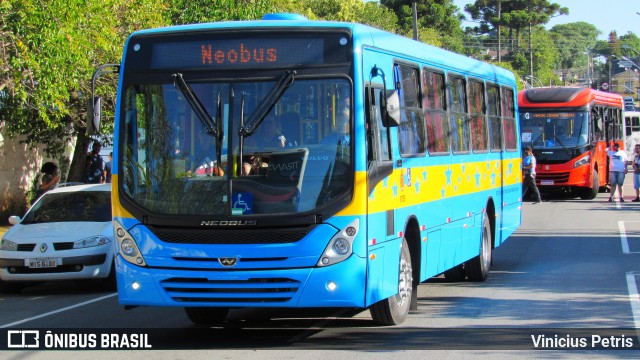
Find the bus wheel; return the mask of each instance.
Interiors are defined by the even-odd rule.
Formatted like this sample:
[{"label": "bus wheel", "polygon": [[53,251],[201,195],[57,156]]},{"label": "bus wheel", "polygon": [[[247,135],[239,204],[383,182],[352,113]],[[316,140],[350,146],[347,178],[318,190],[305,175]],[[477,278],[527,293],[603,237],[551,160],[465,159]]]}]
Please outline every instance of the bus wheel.
[{"label": "bus wheel", "polygon": [[185,311],[188,317],[194,324],[201,325],[213,325],[218,324],[222,322],[226,319],[229,309],[227,308],[201,307],[185,307]]},{"label": "bus wheel", "polygon": [[583,190],[580,195],[581,199],[587,200],[591,200],[595,198],[599,192],[600,187],[599,185],[599,181],[598,172],[594,170],[593,173],[593,184],[592,188],[588,188],[584,189]]},{"label": "bus wheel", "polygon": [[412,297],[418,295],[413,293],[413,279],[411,258],[407,240],[403,238],[402,243],[401,255],[399,265],[398,293],[386,299],[382,300],[371,306],[370,312],[374,321],[381,325],[394,325],[401,324],[407,317],[411,303]]},{"label": "bus wheel", "polygon": [[492,236],[488,216],[485,212],[482,230],[482,234],[480,246],[480,254],[474,258],[468,261],[465,265],[465,269],[469,280],[474,281],[484,281],[487,277],[490,271],[492,255],[492,243],[491,245]]}]

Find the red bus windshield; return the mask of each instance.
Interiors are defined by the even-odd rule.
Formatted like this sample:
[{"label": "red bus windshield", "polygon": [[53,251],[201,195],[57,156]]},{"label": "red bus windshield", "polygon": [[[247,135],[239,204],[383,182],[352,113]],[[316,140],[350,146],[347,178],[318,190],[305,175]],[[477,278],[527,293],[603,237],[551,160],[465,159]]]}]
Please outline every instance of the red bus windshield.
[{"label": "red bus windshield", "polygon": [[567,112],[527,111],[520,113],[521,125],[521,137],[523,146],[531,146],[538,149],[542,148],[553,149],[569,149],[584,146],[588,144],[589,135],[588,116],[587,111]]}]

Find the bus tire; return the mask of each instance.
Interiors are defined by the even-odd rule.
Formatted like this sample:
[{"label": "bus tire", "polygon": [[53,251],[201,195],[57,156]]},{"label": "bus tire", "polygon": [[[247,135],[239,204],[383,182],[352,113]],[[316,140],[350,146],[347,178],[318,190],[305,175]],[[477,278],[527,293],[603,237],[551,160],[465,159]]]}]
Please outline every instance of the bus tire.
[{"label": "bus tire", "polygon": [[595,198],[599,192],[600,189],[598,172],[595,169],[593,172],[593,186],[590,188],[584,188],[580,194],[580,198],[584,200],[591,200]]},{"label": "bus tire", "polygon": [[483,281],[488,277],[490,270],[492,258],[492,238],[491,229],[488,217],[489,216],[485,213],[483,221],[479,255],[465,263],[465,269],[469,280],[474,281]]},{"label": "bus tire", "polygon": [[370,309],[371,316],[376,323],[380,325],[397,325],[403,323],[408,314],[411,304],[412,296],[418,296],[413,291],[413,272],[410,253],[407,241],[403,237],[399,268],[398,290],[397,294],[373,304]]},{"label": "bus tire", "polygon": [[218,324],[222,322],[226,319],[229,309],[227,308],[203,307],[185,307],[185,311],[188,317],[194,324],[199,325],[213,325]]}]

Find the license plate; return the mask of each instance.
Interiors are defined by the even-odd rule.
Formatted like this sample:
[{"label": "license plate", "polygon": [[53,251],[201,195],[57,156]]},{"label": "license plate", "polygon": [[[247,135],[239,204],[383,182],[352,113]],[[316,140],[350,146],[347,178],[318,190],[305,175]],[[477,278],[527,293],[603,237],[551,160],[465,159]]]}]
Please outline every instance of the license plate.
[{"label": "license plate", "polygon": [[554,181],[552,180],[543,180],[539,183],[542,185],[554,185]]},{"label": "license plate", "polygon": [[56,258],[34,258],[30,259],[26,259],[24,264],[30,268],[52,268],[57,266],[58,264],[58,259]]}]

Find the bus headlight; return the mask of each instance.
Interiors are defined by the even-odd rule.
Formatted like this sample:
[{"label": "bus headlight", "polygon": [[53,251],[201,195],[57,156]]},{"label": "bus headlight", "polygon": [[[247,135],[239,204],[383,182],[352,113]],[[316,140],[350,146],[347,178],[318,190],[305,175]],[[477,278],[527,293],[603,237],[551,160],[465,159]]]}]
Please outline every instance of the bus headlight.
[{"label": "bus headlight", "polygon": [[589,164],[590,160],[590,155],[588,155],[584,157],[575,162],[573,165],[574,168],[584,165]]},{"label": "bus headlight", "polygon": [[338,263],[348,258],[353,252],[352,244],[356,237],[359,229],[359,219],[356,219],[332,237],[319,260],[317,266],[323,267]]},{"label": "bus headlight", "polygon": [[114,226],[114,233],[117,239],[118,243],[118,251],[124,260],[133,264],[140,266],[146,266],[146,263],[143,258],[136,243],[133,238],[119,222],[114,220],[113,222]]}]

